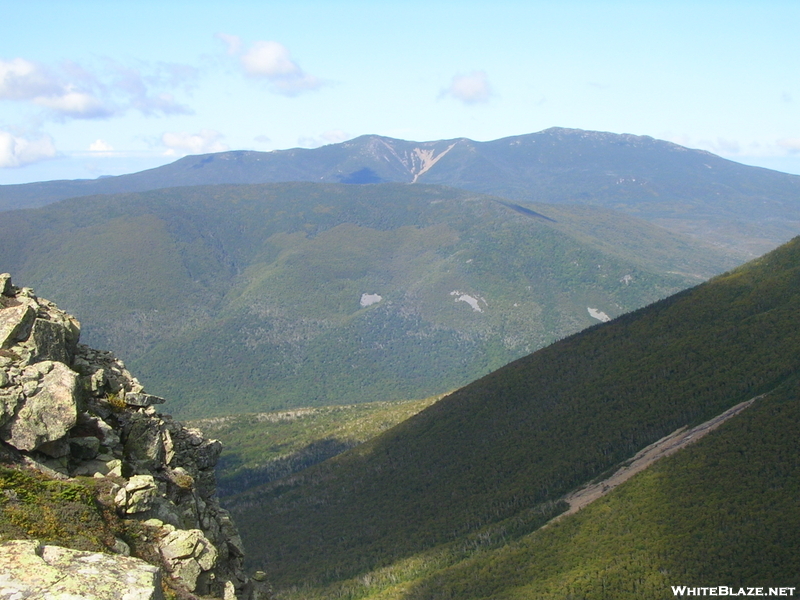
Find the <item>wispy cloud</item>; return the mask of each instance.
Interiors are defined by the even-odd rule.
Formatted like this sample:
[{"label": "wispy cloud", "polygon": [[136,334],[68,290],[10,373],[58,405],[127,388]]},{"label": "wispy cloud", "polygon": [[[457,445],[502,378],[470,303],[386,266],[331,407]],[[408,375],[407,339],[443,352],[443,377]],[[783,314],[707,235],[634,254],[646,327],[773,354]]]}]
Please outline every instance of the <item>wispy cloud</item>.
[{"label": "wispy cloud", "polygon": [[741,151],[741,147],[738,141],[718,137],[716,142],[714,145],[715,151],[719,152],[723,154],[737,154]]},{"label": "wispy cloud", "polygon": [[141,70],[120,65],[114,65],[114,87],[120,95],[124,96],[126,105],[130,108],[137,110],[146,116],[189,114],[193,112],[188,106],[178,103],[171,92],[161,91],[167,89],[171,90],[181,86],[186,87],[196,76],[196,70],[187,66],[162,64],[155,68],[155,72],[146,76],[142,74]]},{"label": "wispy cloud", "polygon": [[96,86],[94,81],[87,82],[85,76],[71,81],[45,66],[19,57],[9,61],[0,60],[0,100],[10,100],[30,103],[48,109],[58,117],[81,118],[102,118],[110,116],[115,110],[113,106],[99,97],[91,88]]},{"label": "wispy cloud", "polygon": [[461,74],[454,76],[449,87],[442,91],[440,96],[449,96],[469,105],[484,103],[488,102],[493,94],[493,91],[485,71],[473,71],[467,75]]},{"label": "wispy cloud", "polygon": [[245,49],[243,42],[238,36],[219,33],[215,36],[226,44],[228,56],[237,56],[241,67],[247,76],[268,82],[272,91],[279,94],[289,96],[295,96],[305,92],[316,90],[323,86],[324,82],[316,76],[306,73],[292,57],[288,49],[282,44],[276,41],[257,41]]},{"label": "wispy cloud", "polygon": [[0,59],[0,99],[27,103],[45,109],[47,115],[57,120],[74,119],[101,119],[119,116],[129,110],[136,110],[147,116],[192,113],[188,107],[177,102],[170,92],[164,92],[190,80],[197,72],[190,66],[162,64],[151,67],[152,73],[145,75],[138,69],[111,64],[101,73],[94,73],[73,62],[66,62],[55,68],[21,58],[9,60]]},{"label": "wispy cloud", "polygon": [[45,135],[32,139],[15,136],[5,131],[0,131],[0,168],[18,167],[48,159],[55,158],[57,154],[52,138]]},{"label": "wispy cloud", "polygon": [[298,145],[302,147],[311,148],[315,148],[329,144],[340,143],[351,139],[351,135],[341,130],[329,130],[315,137],[304,136],[298,139]]},{"label": "wispy cloud", "polygon": [[777,145],[784,150],[792,154],[800,153],[800,138],[784,138],[777,141]]},{"label": "wispy cloud", "polygon": [[238,55],[241,51],[243,44],[241,39],[239,36],[222,33],[218,33],[214,36],[224,42],[228,48],[227,51],[228,55],[233,56]]},{"label": "wispy cloud", "polygon": [[208,129],[203,129],[199,133],[193,134],[185,132],[170,132],[162,134],[161,144],[168,149],[163,154],[167,156],[173,156],[191,154],[201,154],[226,151],[230,149],[228,145],[221,141],[224,136],[220,132]]}]

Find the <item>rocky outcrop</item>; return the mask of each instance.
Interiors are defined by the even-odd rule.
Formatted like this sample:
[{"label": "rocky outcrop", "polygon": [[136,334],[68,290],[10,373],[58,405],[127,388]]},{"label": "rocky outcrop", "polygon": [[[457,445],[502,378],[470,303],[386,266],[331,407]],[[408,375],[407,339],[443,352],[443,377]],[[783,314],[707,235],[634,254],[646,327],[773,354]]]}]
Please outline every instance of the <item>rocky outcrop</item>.
[{"label": "rocky outcrop", "polygon": [[[109,479],[115,510],[121,518],[139,520],[153,532],[154,555],[170,584],[195,595],[241,600],[261,597],[242,569],[244,550],[236,527],[217,499],[214,469],[221,450],[221,443],[205,438],[200,430],[188,428],[154,408],[165,400],[147,393],[115,355],[79,344],[80,325],[77,320],[27,288],[14,288],[7,273],[0,275],[0,441],[0,456],[16,453],[27,465],[51,476],[65,479],[80,476]],[[29,541],[3,545],[3,552],[18,552],[41,565],[41,573],[48,573],[66,561],[73,565],[91,563],[109,573],[126,572],[125,560],[114,566],[97,566],[123,557],[92,558],[86,553],[73,554]],[[125,554],[127,545],[121,541],[111,550]],[[131,598],[159,598],[135,593]]]},{"label": "rocky outcrop", "polygon": [[0,600],[12,600],[28,598],[76,598],[98,600],[163,600],[160,569],[140,559],[81,551],[55,546],[43,545],[33,540],[21,540],[0,544]]}]

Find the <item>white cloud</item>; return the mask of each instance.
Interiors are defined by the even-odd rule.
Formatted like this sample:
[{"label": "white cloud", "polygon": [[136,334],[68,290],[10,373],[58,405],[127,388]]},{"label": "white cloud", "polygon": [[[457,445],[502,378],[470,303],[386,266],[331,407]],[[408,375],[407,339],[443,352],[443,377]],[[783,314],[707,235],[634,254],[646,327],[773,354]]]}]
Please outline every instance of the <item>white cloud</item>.
[{"label": "white cloud", "polygon": [[202,154],[216,152],[221,152],[229,150],[229,146],[221,141],[224,136],[215,130],[205,129],[196,134],[192,134],[184,132],[169,132],[163,134],[161,142],[167,149],[163,155],[172,156],[190,154]]},{"label": "white cloud", "polygon": [[88,93],[71,90],[63,90],[61,94],[49,96],[39,96],[31,100],[34,104],[51,109],[61,117],[82,118],[89,119],[110,117],[115,111],[99,99]]},{"label": "white cloud", "polygon": [[96,141],[90,144],[88,150],[97,156],[108,156],[113,153],[114,149],[109,143],[101,139],[97,139]]},{"label": "white cloud", "polygon": [[784,138],[777,141],[778,146],[792,154],[800,152],[800,138]]},{"label": "white cloud", "polygon": [[53,80],[53,76],[45,71],[40,65],[21,58],[17,58],[9,61],[0,60],[0,99],[19,100],[30,100],[39,96],[55,94],[59,92],[60,88],[59,84]]},{"label": "white cloud", "polygon": [[178,87],[188,88],[197,75],[197,69],[184,65],[160,63],[148,67],[150,73],[144,75],[138,70],[108,62],[103,73],[95,74],[72,62],[64,62],[57,71],[43,65],[20,58],[10,60],[0,60],[0,99],[24,102],[47,109],[50,116],[59,120],[68,119],[99,119],[119,115],[130,109],[137,110],[146,116],[178,114],[188,114],[192,112],[188,107],[177,102],[172,94],[168,92]]},{"label": "white cloud", "polygon": [[253,138],[255,142],[264,143],[268,143],[272,141],[268,136],[264,135],[258,135]]},{"label": "white cloud", "polygon": [[[255,41],[248,50],[238,57],[241,65],[247,75],[254,78],[264,79],[269,82],[274,92],[289,96],[294,96],[303,92],[315,90],[322,86],[323,82],[318,78],[305,72],[292,58],[288,49],[277,41]],[[239,54],[241,47],[241,40],[235,36],[217,35],[228,44],[228,54]]]},{"label": "white cloud", "polygon": [[17,167],[56,157],[57,153],[52,139],[48,136],[42,136],[34,140],[14,136],[6,131],[0,131],[0,168]]},{"label": "white cloud", "polygon": [[454,76],[449,87],[441,93],[442,96],[450,96],[461,101],[466,104],[475,104],[488,102],[493,93],[486,72],[482,71],[474,71],[466,75],[458,75]]},{"label": "white cloud", "polygon": [[251,47],[240,59],[247,73],[254,76],[265,76],[269,78],[278,77],[295,76],[302,72],[299,66],[292,60],[288,50],[280,42],[270,41],[257,41]]},{"label": "white cloud", "polygon": [[[70,83],[65,83],[62,78],[42,65],[20,58],[9,61],[0,60],[0,99],[31,102],[36,105],[49,109],[58,117],[85,118],[101,118],[110,116],[113,112],[112,108],[89,90]],[[90,85],[94,83],[86,72],[69,63],[67,70]]]}]

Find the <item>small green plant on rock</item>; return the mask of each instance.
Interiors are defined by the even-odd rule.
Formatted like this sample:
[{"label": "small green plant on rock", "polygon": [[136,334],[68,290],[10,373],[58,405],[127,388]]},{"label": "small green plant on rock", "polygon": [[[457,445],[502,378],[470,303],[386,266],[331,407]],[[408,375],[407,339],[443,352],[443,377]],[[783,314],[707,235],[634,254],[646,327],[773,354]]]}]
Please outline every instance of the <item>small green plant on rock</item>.
[{"label": "small green plant on rock", "polygon": [[111,407],[116,411],[120,411],[124,410],[127,406],[125,402],[124,398],[121,393],[112,392],[107,394],[106,400]]}]

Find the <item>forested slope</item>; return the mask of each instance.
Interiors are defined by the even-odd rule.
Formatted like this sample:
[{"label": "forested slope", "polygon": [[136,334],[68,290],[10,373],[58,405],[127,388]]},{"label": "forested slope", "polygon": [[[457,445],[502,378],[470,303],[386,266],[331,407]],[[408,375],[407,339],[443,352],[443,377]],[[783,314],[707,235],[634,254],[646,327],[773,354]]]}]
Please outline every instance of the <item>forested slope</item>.
[{"label": "forested slope", "polygon": [[257,564],[268,570],[278,586],[345,579],[403,560],[497,522],[543,509],[573,488],[605,472],[650,443],[680,427],[700,423],[741,401],[777,388],[800,372],[798,312],[800,308],[800,239],[796,239],[761,259],[655,304],[573,336],[515,362],[463,388],[372,441],[294,477],[236,497],[231,505]]},{"label": "forested slope", "polygon": [[316,587],[281,591],[281,600],[348,598],[395,600],[543,600],[581,598],[588,600],[628,600],[674,598],[672,587],[727,586],[739,593],[739,587],[800,588],[800,469],[796,441],[800,433],[800,386],[794,377],[707,436],[677,454],[664,459],[580,511],[527,535],[515,536],[514,519],[489,526],[463,540],[453,542],[350,579]]},{"label": "forested slope", "polygon": [[173,400],[171,410],[185,418],[301,407],[416,398],[447,392],[536,349],[594,323],[589,307],[612,317],[638,308],[732,266],[731,260],[703,246],[642,221],[599,208],[538,205],[518,206],[505,200],[451,188],[398,184],[362,185],[287,183],[280,184],[183,187],[142,193],[71,199],[38,209],[7,212],[0,221],[0,268],[27,282],[39,293],[56,298],[85,324],[84,338],[97,347],[114,348],[151,388]]}]

